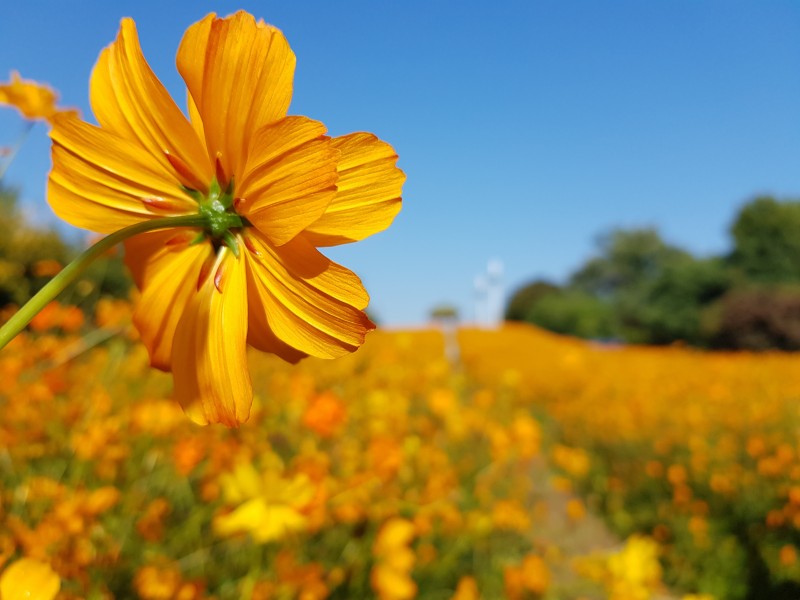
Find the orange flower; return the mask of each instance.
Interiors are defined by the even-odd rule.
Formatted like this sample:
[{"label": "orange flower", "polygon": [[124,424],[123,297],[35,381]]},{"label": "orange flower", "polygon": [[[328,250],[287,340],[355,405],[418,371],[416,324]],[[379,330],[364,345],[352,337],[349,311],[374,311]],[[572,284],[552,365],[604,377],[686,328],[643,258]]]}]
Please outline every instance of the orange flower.
[{"label": "orange flower", "polygon": [[302,417],[302,422],[304,426],[314,431],[322,437],[329,437],[335,434],[347,419],[346,405],[338,396],[332,392],[328,391],[314,396],[309,402]]},{"label": "orange flower", "polygon": [[17,71],[11,71],[10,81],[6,83],[0,83],[0,103],[17,108],[24,117],[31,120],[51,120],[59,111],[56,105],[58,96],[49,86],[29,80],[23,80]]},{"label": "orange flower", "polygon": [[394,150],[371,134],[357,133],[330,139],[323,124],[301,116],[286,116],[291,97],[295,58],[281,31],[241,11],[223,20],[212,14],[187,29],[177,54],[178,69],[188,86],[188,120],[176,105],[142,56],[134,21],[124,18],[117,40],[102,52],[91,78],[91,102],[99,128],[67,115],[55,117],[52,133],[53,159],[48,195],[55,213],[74,225],[106,234],[153,218],[200,215],[206,224],[201,230],[167,229],[138,235],[126,241],[126,261],[142,293],[133,318],[154,366],[174,373],[176,398],[196,423],[220,422],[232,426],[247,420],[253,395],[244,352],[248,344],[294,362],[307,355],[333,359],[357,349],[374,326],[363,311],[369,299],[357,275],[325,258],[316,248],[356,241],[387,228],[398,211],[404,174],[397,168]]}]

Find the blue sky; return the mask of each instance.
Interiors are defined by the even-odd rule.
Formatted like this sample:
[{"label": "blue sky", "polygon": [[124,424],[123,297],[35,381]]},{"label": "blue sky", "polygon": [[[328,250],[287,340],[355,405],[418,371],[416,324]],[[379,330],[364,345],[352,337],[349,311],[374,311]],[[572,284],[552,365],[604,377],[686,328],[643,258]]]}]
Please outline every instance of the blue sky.
[{"label": "blue sky", "polygon": [[[505,262],[505,286],[510,290],[536,277],[562,280],[592,254],[597,235],[613,227],[657,226],[667,240],[702,255],[725,252],[729,247],[728,228],[740,205],[759,193],[800,198],[800,4],[793,2],[684,1],[459,1],[431,0],[397,1],[173,2],[168,0],[53,2],[5,2],[0,15],[0,79],[16,68],[24,77],[45,81],[60,91],[63,104],[80,107],[88,118],[88,78],[99,51],[114,39],[121,16],[135,18],[147,60],[180,103],[186,94],[174,66],[175,52],[185,27],[212,11],[224,14],[243,8],[283,29],[298,58],[292,112],[324,121],[334,136],[365,129],[394,144],[407,177],[403,209],[391,229],[365,241],[328,253],[361,275],[372,296],[371,308],[384,324],[421,324],[434,304],[456,303],[465,319],[473,318],[473,280],[492,258]],[[28,212],[42,223],[55,221],[43,197],[50,156],[45,126],[37,126],[7,173],[7,181],[22,188]],[[0,145],[11,143],[22,126],[15,111],[0,111]]]}]

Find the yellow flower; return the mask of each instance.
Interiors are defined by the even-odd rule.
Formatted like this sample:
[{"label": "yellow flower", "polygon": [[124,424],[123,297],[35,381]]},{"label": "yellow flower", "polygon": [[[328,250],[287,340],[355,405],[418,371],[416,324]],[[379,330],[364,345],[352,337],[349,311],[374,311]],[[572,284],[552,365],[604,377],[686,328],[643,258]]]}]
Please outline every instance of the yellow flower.
[{"label": "yellow flower", "polygon": [[316,248],[357,241],[386,228],[399,210],[403,173],[396,166],[395,150],[369,133],[357,133],[331,139],[322,123],[300,116],[286,116],[292,93],[295,57],[281,32],[243,12],[221,19],[212,14],[187,29],[178,51],[177,66],[188,87],[188,120],[176,105],[142,56],[134,21],[123,19],[117,40],[102,52],[91,77],[90,99],[99,128],[65,114],[53,119],[53,165],[47,194],[55,213],[74,225],[106,234],[146,220],[170,216],[204,215],[209,226],[205,230],[167,229],[139,235],[126,241],[126,261],[142,293],[133,318],[154,366],[174,372],[175,396],[191,419],[199,423],[219,422],[232,426],[247,420],[253,395],[245,353],[247,344],[294,362],[307,355],[333,359],[357,349],[374,326],[363,311],[369,299],[357,275],[322,256]]},{"label": "yellow flower", "polygon": [[0,599],[5,600],[53,600],[60,589],[60,578],[51,568],[48,564],[29,558],[23,558],[11,564],[0,576]]},{"label": "yellow flower", "polygon": [[473,576],[465,575],[460,578],[458,582],[457,587],[454,594],[451,598],[451,600],[480,600],[480,594],[477,582]]},{"label": "yellow flower", "polygon": [[23,80],[17,71],[11,71],[10,82],[0,83],[0,103],[17,108],[24,117],[31,120],[51,120],[59,111],[56,105],[58,96],[49,86],[30,80]]},{"label": "yellow flower", "polygon": [[239,463],[231,474],[223,474],[220,478],[225,498],[228,503],[238,505],[232,512],[218,516],[214,519],[213,526],[216,533],[222,536],[227,536],[248,532],[257,543],[264,543],[281,539],[293,532],[306,529],[308,520],[303,511],[313,500],[314,487],[306,475],[301,474],[289,479],[274,470],[275,465],[270,465],[264,473],[259,473],[251,463]]},{"label": "yellow flower", "polygon": [[417,593],[417,585],[410,576],[415,560],[414,552],[408,547],[415,535],[414,525],[410,521],[396,517],[389,520],[383,524],[377,534],[372,550],[375,562],[370,575],[371,586],[381,600],[408,600],[415,597]]}]

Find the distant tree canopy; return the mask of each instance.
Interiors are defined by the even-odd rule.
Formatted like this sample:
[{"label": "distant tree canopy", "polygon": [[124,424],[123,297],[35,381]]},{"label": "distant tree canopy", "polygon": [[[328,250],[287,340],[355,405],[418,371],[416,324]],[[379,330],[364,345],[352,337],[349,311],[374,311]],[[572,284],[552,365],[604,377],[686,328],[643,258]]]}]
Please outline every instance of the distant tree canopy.
[{"label": "distant tree canopy", "polygon": [[549,294],[559,291],[559,287],[549,282],[541,280],[537,280],[524,286],[515,292],[510,299],[506,310],[505,319],[515,321],[523,321],[528,320],[528,313],[531,307],[535,305],[540,299]]},{"label": "distant tree canopy", "polygon": [[[78,249],[67,242],[55,231],[37,228],[27,221],[18,205],[19,190],[3,186],[0,182],[0,272],[0,307],[12,304],[21,305],[29,299],[78,253]],[[130,280],[119,253],[114,253],[96,260],[84,273],[81,278],[62,293],[58,300],[75,304],[89,311],[101,296],[127,297],[131,285]]]},{"label": "distant tree canopy", "polygon": [[747,279],[753,282],[769,284],[800,283],[800,202],[779,202],[769,197],[759,197],[747,205],[741,210],[732,227],[731,232],[734,242],[734,248],[730,258],[731,265],[740,270]]},{"label": "distant tree canopy", "polygon": [[539,280],[523,286],[510,298],[506,313],[507,319],[527,321],[556,332],[596,339],[615,339],[632,343],[665,344],[680,341],[698,346],[728,348],[800,348],[800,202],[760,197],[744,205],[732,225],[733,250],[727,255],[701,259],[680,248],[666,243],[654,228],[612,230],[598,239],[596,254],[571,275],[563,288]]},{"label": "distant tree canopy", "polygon": [[596,297],[610,299],[638,288],[661,275],[665,267],[674,261],[685,259],[689,254],[665,243],[654,228],[628,230],[617,229],[600,237],[597,242],[598,254],[592,258],[570,278],[570,287],[580,290]]}]

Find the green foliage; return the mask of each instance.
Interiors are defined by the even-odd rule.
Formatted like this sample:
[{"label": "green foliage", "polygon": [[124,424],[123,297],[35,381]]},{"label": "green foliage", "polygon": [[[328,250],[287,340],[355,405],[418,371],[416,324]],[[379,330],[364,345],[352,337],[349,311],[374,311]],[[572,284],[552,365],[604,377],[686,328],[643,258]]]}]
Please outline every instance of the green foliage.
[{"label": "green foliage", "polygon": [[742,272],[745,278],[753,282],[771,284],[800,282],[800,202],[779,202],[770,197],[759,197],[743,207],[730,230],[734,241],[734,249],[730,257],[731,264]]},{"label": "green foliage", "polygon": [[70,249],[55,232],[39,230],[26,223],[17,206],[18,192],[13,189],[0,187],[0,230],[3,234],[0,238],[0,306],[11,304],[22,304],[40,289],[47,281],[48,277],[40,275],[37,266],[46,260],[53,260],[63,265],[70,255]]},{"label": "green foliage", "polygon": [[527,284],[515,291],[511,297],[505,312],[505,319],[511,321],[525,321],[528,314],[536,303],[542,298],[547,295],[559,291],[558,286],[543,280],[537,280]]},{"label": "green foliage", "polygon": [[[79,251],[69,244],[54,230],[39,229],[27,221],[18,206],[18,190],[4,187],[0,183],[0,230],[3,234],[0,238],[0,307],[11,304],[22,305],[44,286],[57,271],[75,257]],[[118,252],[97,260],[83,273],[82,277],[65,291],[59,300],[81,306],[85,311],[91,311],[99,297],[106,296],[123,298],[128,296],[131,284],[130,277]]]},{"label": "green foliage", "polygon": [[732,276],[721,259],[697,259],[686,255],[666,263],[658,276],[642,284],[637,303],[629,308],[627,313],[636,317],[635,326],[629,327],[627,338],[632,338],[639,342],[653,344],[665,344],[680,340],[695,345],[706,345],[710,334],[706,329],[704,323],[707,307],[723,295],[732,286]]},{"label": "green foliage", "polygon": [[666,266],[675,261],[686,259],[689,255],[685,251],[665,243],[654,228],[628,230],[616,229],[598,239],[598,253],[570,278],[570,287],[600,298],[611,299],[634,292],[660,276]]},{"label": "green foliage", "polygon": [[567,286],[561,290],[544,282],[536,281],[521,288],[511,298],[506,313],[508,319],[528,321],[557,332],[589,338],[608,337],[633,343],[664,344],[680,341],[699,346],[751,349],[800,349],[800,292],[790,286],[800,285],[800,202],[760,197],[743,206],[730,229],[734,245],[729,255],[702,259],[664,241],[655,229],[615,229],[599,237],[596,254],[571,276]]},{"label": "green foliage", "polygon": [[602,300],[580,291],[572,290],[563,290],[546,294],[535,303],[527,315],[527,320],[537,325],[554,332],[596,339],[607,339],[613,337],[615,332],[613,311],[610,305]]}]

